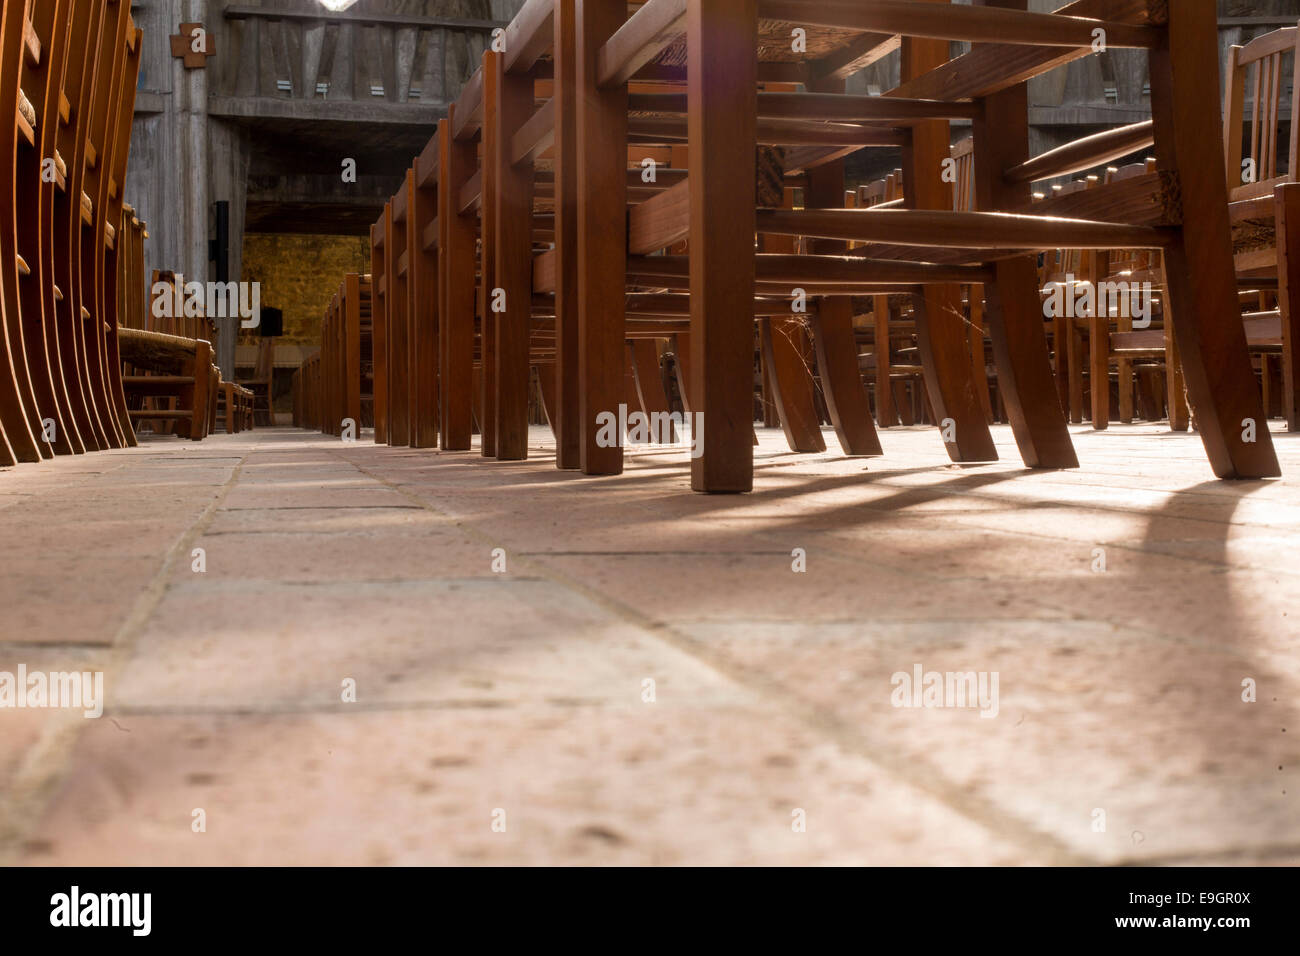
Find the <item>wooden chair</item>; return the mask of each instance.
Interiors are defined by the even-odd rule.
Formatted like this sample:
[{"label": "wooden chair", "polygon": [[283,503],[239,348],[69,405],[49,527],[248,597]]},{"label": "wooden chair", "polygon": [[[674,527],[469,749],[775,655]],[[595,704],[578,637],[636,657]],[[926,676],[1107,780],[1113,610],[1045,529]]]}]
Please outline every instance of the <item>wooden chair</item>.
[{"label": "wooden chair", "polygon": [[120,354],[125,364],[136,369],[149,369],[148,373],[124,374],[122,380],[128,401],[156,397],[166,397],[175,401],[171,408],[141,408],[129,410],[131,420],[137,422],[163,419],[175,424],[174,433],[198,442],[209,434],[219,374],[213,363],[211,344],[206,341],[138,329],[122,328],[118,330]]},{"label": "wooden chair", "polygon": [[213,405],[213,419],[210,431],[215,432],[219,422],[228,434],[237,434],[253,427],[253,394],[249,389],[234,383],[221,381]]},{"label": "wooden chair", "polygon": [[91,259],[91,246],[86,234],[94,221],[93,201],[86,190],[88,164],[93,157],[98,162],[98,147],[93,143],[94,86],[102,81],[99,66],[99,38],[108,8],[103,4],[71,4],[69,8],[62,102],[67,101],[71,122],[60,125],[56,150],[56,167],[61,159],[66,170],[60,189],[54,195],[54,284],[60,296],[57,318],[60,341],[70,343],[64,374],[76,426],[88,450],[111,448],[107,430],[99,412],[89,368],[89,356],[99,339],[91,334],[91,302],[83,276]]},{"label": "wooden chair", "polygon": [[124,366],[121,379],[128,419],[137,431],[147,424],[154,434],[176,434],[199,441],[216,428],[216,406],[221,390],[220,373],[214,362],[214,323],[204,315],[154,315],[153,298],[166,295],[174,302],[184,294],[184,276],[168,271],[155,270],[150,288],[149,307],[143,312],[124,312],[117,333],[119,354]]},{"label": "wooden chair", "polygon": [[[1151,284],[1149,328],[1133,329],[1132,315],[1119,304],[1108,301],[1108,312],[1096,309],[1092,316],[1075,316],[1072,321],[1070,388],[1072,409],[1082,405],[1083,374],[1074,357],[1084,334],[1088,342],[1088,380],[1090,415],[1093,429],[1106,429],[1111,419],[1111,379],[1116,383],[1117,419],[1127,424],[1138,415],[1152,421],[1167,417],[1172,430],[1187,430],[1189,417],[1173,332],[1175,317],[1165,309],[1163,258],[1158,250],[1078,250],[1068,263],[1077,281],[1090,283],[1095,291],[1106,287],[1106,283],[1123,282],[1136,287]],[[1156,174],[1155,159],[1107,170],[1104,182],[1110,184],[1136,180]]]},{"label": "wooden chair", "polygon": [[122,366],[116,334],[121,322],[119,282],[128,281],[137,288],[144,271],[142,248],[130,249],[130,241],[142,243],[143,236],[124,235],[124,216],[129,210],[124,195],[133,126],[135,100],[142,53],[143,33],[134,24],[128,3],[110,0],[109,9],[117,8],[117,33],[113,47],[119,79],[108,102],[105,132],[107,147],[101,151],[100,215],[95,225],[104,251],[102,257],[97,257],[96,288],[106,403],[117,420],[119,430],[127,445],[135,444],[134,431],[130,426],[123,388],[119,379]]},{"label": "wooden chair", "polygon": [[[870,297],[871,306],[870,351],[859,353],[859,366],[873,395],[876,425],[883,429],[901,424],[909,426],[926,421],[929,402],[925,392],[924,369],[916,358],[916,326],[909,313],[909,295],[878,292]],[[901,207],[904,200],[903,172],[898,168],[882,179],[859,187],[852,208],[888,209]],[[850,250],[863,244],[850,243]]]},{"label": "wooden chair", "polygon": [[[1282,407],[1288,431],[1300,431],[1300,382],[1297,378],[1295,355],[1300,334],[1300,228],[1300,95],[1292,89],[1289,143],[1281,141],[1280,110],[1284,72],[1289,73],[1293,87],[1300,87],[1300,30],[1291,26],[1258,37],[1246,44],[1229,48],[1226,69],[1223,152],[1228,183],[1236,269],[1241,287],[1277,291],[1277,308],[1253,310],[1244,321],[1248,340],[1261,355],[1279,354],[1283,377]],[[1245,114],[1247,90],[1252,91],[1249,123]],[[1263,359],[1263,382],[1269,383],[1268,357]],[[1278,161],[1285,156],[1285,169]]]},{"label": "wooden chair", "polygon": [[[1260,365],[1260,380],[1266,395],[1271,385],[1270,362],[1278,357],[1284,383],[1282,409],[1290,431],[1299,428],[1295,388],[1291,295],[1279,295],[1277,306],[1267,309],[1262,301],[1284,286],[1279,272],[1278,229],[1295,182],[1298,107],[1293,101],[1289,149],[1280,144],[1281,79],[1290,56],[1293,77],[1299,33],[1295,28],[1285,28],[1229,49],[1226,70],[1224,117],[1224,156],[1228,179],[1235,266],[1242,297],[1247,300],[1242,320],[1248,348]],[[1091,377],[1099,381],[1110,365],[1116,370],[1120,422],[1134,418],[1133,362],[1161,371],[1167,377],[1166,400],[1172,429],[1187,429],[1188,416],[1171,324],[1168,320],[1149,329],[1134,331],[1123,317],[1118,317],[1113,332],[1099,316],[1091,326]],[[1153,280],[1159,287],[1162,261],[1158,252],[1127,252],[1128,262],[1116,261],[1114,252],[1087,253],[1084,267],[1094,282],[1131,272],[1134,281]],[[1109,419],[1109,389],[1092,386],[1092,419],[1094,428],[1105,428]],[[1109,172],[1106,181],[1115,182],[1156,170],[1154,160]],[[1252,90],[1251,115],[1245,118],[1246,90]],[[1279,154],[1285,151],[1288,164],[1280,169]],[[1300,223],[1300,215],[1292,212],[1292,221]]]},{"label": "wooden chair", "polygon": [[214,403],[216,419],[213,430],[214,432],[217,426],[223,426],[225,431],[229,434],[237,433],[240,429],[240,423],[236,409],[237,401],[234,395],[235,384],[223,381],[220,385]]},{"label": "wooden chair", "polygon": [[[861,382],[851,303],[853,293],[885,291],[827,253],[843,249],[841,237],[812,235],[812,241],[759,255],[762,272],[753,292],[787,297],[794,283],[820,297],[809,317],[817,348],[817,365],[827,398],[828,412],[845,450],[854,453],[878,453],[879,449]],[[673,137],[687,138],[687,124],[671,115],[641,119],[640,111],[684,116],[686,98],[681,92],[639,94],[621,83],[657,55],[672,31],[662,30],[646,49],[638,49],[634,62],[612,83],[579,71],[579,102],[607,104],[598,121],[578,128],[592,133],[591,140],[581,136],[575,151],[578,161],[578,182],[583,185],[587,213],[578,223],[579,235],[621,231],[622,212],[608,199],[624,172],[614,144],[625,138],[652,146],[671,142]],[[722,172],[710,150],[692,144],[688,150],[689,185],[679,183],[656,200],[630,204],[627,233],[632,256],[622,277],[620,296],[653,280],[692,293],[681,314],[690,314],[690,329],[695,330],[701,309],[709,312],[715,304],[731,315],[722,301],[700,303],[694,274],[704,241],[703,260],[722,263],[721,246],[711,240],[728,216],[714,218],[710,230],[695,231],[686,215],[695,205],[700,167]],[[888,131],[818,127],[801,123],[792,112],[764,124],[758,144],[793,144],[786,150],[785,175],[801,177],[805,192],[804,207],[844,206],[843,169],[837,161],[848,150],[827,148],[837,135],[842,145],[898,144]],[[710,342],[709,349],[728,349],[721,343],[733,341],[729,334],[677,334],[675,352],[689,384],[684,393],[697,409],[704,403],[712,372],[724,368],[727,381],[746,382],[746,393],[752,388],[752,331],[742,333],[736,317],[733,362],[718,362],[698,352],[700,341]],[[607,58],[615,45],[620,56],[632,51],[621,44],[626,37],[645,39],[638,30],[651,24],[663,10],[648,13],[645,6],[630,19],[611,11],[607,18],[588,22],[594,11],[582,10],[579,65],[595,63],[598,52]],[[599,269],[594,267],[578,240],[579,308],[599,314],[615,309],[612,275],[617,276],[622,264],[608,260],[616,245],[604,242],[587,247],[602,249]],[[616,390],[611,381],[598,378],[612,363],[612,355],[588,348],[590,366],[579,369],[580,388],[586,393],[603,381],[611,394],[587,406],[610,407]],[[591,449],[590,435],[584,439],[585,471],[617,470],[621,466],[620,451]],[[817,442],[815,407],[805,407],[803,416],[792,416],[788,407],[781,416],[782,423],[803,422],[806,435]],[[721,416],[739,430],[743,417],[739,385],[735,386],[734,403]],[[719,490],[703,472],[709,469],[695,461],[694,483],[705,490]],[[689,236],[686,256],[652,255]],[[743,160],[730,172],[729,196],[746,177],[735,172],[749,165]],[[668,66],[652,74],[681,86],[681,74]],[[751,324],[756,313],[770,304],[757,298],[744,304]],[[802,401],[809,391],[803,388],[772,390],[789,403],[791,393]],[[613,114],[621,96],[627,96],[621,117]],[[820,253],[806,256],[790,255],[802,247]],[[744,248],[744,239],[731,234],[733,248]],[[847,35],[845,48],[861,40],[859,35]],[[587,172],[592,157],[599,173],[596,177]],[[767,361],[768,373],[780,368],[779,362]],[[799,447],[803,442],[788,431],[792,446]],[[570,247],[556,243],[562,259]],[[604,289],[594,298],[583,289]],[[764,248],[778,249],[780,242],[770,245],[764,236]],[[789,95],[774,88],[772,98]],[[916,284],[913,280],[899,283],[908,289]],[[633,314],[624,301],[623,317]],[[718,86],[735,86],[719,77]],[[732,299],[730,310],[740,307],[740,301]],[[840,77],[832,76],[826,85],[836,83]],[[679,49],[672,62],[681,63]],[[789,314],[788,297],[783,310]]]},{"label": "wooden chair", "polygon": [[[372,228],[372,268],[368,305],[371,315],[371,353],[373,357],[373,402],[376,442],[415,447],[436,447],[440,428],[438,400],[438,334],[437,193],[432,181],[436,173],[436,136],[407,172],[402,186],[385,208],[384,214]],[[360,364],[360,312],[347,322],[340,321],[339,328],[356,329],[355,346],[333,353]],[[361,383],[359,371],[347,373],[348,406],[360,415],[360,391],[350,391]],[[348,301],[362,304],[359,288]]]},{"label": "wooden chair", "polygon": [[[437,137],[409,167],[402,185],[372,229],[372,270],[369,299],[374,367],[375,442],[415,447],[437,447],[439,430],[438,385],[438,337],[437,192],[432,180],[436,175]],[[336,342],[322,352],[322,372],[326,381],[327,414],[334,416],[346,407],[360,419],[360,311],[351,317],[341,316],[334,327],[357,337],[347,345]],[[341,305],[361,303],[360,289],[340,298]],[[355,362],[357,367],[345,373],[333,365],[339,361]],[[336,385],[347,391],[334,391]]]},{"label": "wooden chair", "polygon": [[63,61],[67,46],[68,4],[60,0],[45,4],[18,3],[25,14],[24,30],[29,38],[23,58],[19,91],[20,145],[14,177],[21,280],[18,308],[21,315],[26,364],[32,385],[34,403],[44,421],[53,425],[54,438],[49,448],[57,455],[86,451],[76,427],[63,374],[62,351],[74,348],[71,342],[60,343],[53,276],[53,201],[58,186],[60,157],[54,161],[54,183],[42,176],[44,158],[57,155]]},{"label": "wooden chair", "polygon": [[257,355],[252,376],[245,379],[237,379],[237,383],[253,394],[253,413],[255,422],[261,414],[261,423],[269,426],[273,424],[272,393],[274,370],[275,340],[272,336],[259,338]]},{"label": "wooden chair", "polygon": [[[968,55],[924,69],[919,50],[945,54],[929,40],[915,42],[910,74],[881,107],[905,112],[907,99],[941,100],[954,111],[969,97],[984,111],[974,119],[977,208],[975,213],[922,212],[923,196],[940,164],[927,157],[908,178],[918,189],[913,209],[877,213],[869,210],[760,212],[755,223],[759,232],[794,232],[870,242],[865,258],[940,265],[981,264],[996,280],[987,284],[989,327],[1001,390],[1022,455],[1029,465],[1060,467],[1076,463],[1047,354],[1035,268],[1013,253],[1054,247],[1163,249],[1166,262],[1167,290],[1189,391],[1212,468],[1222,477],[1273,475],[1278,470],[1270,437],[1243,440],[1241,421],[1263,418],[1241,326],[1221,322],[1223,313],[1235,307],[1235,285],[1220,252],[1227,247],[1226,190],[1204,173],[1203,144],[1213,132],[1213,115],[1203,108],[1213,98],[1216,27],[1213,4],[1198,0],[1173,5],[1111,4],[1106,28],[1110,43],[1150,48],[1155,150],[1165,182],[1178,181],[1180,208],[1156,180],[1121,183],[1046,200],[1040,216],[1028,215],[1028,183],[1106,160],[1126,144],[1131,131],[1119,130],[1030,159],[1023,80],[1090,51],[1082,46],[1067,54],[1025,44],[1033,30],[1040,41],[1049,34],[1065,43],[1088,23],[1018,10],[913,4],[884,7],[817,9],[801,3],[770,5],[832,27],[925,32],[947,39],[980,40]],[[735,200],[720,199],[712,208],[708,177],[692,184],[692,208],[713,222],[741,214]],[[717,46],[742,28],[718,12],[718,35],[693,33],[715,61],[726,60]],[[732,93],[726,108],[705,117],[705,129],[729,111],[749,110],[747,94]],[[939,374],[930,396],[948,407],[946,389],[963,376]],[[1059,11],[1077,17],[1104,8],[1099,3],[1077,2]],[[737,276],[708,269],[700,281],[736,282]],[[955,418],[958,430],[974,416],[936,409],[938,415]],[[752,56],[730,46],[733,70]],[[724,458],[741,462],[737,438]],[[918,154],[918,126],[911,131],[913,160]],[[737,151],[726,164],[733,172],[743,159]],[[1015,220],[996,217],[997,211],[1021,213]],[[1181,208],[1196,208],[1196,216],[1182,216]],[[744,87],[733,75],[729,91]],[[720,183],[718,197],[730,195]]]},{"label": "wooden chair", "polygon": [[114,177],[125,174],[138,65],[140,36],[131,19],[129,5],[116,0],[109,0],[101,9],[103,15],[97,34],[92,28],[89,48],[98,66],[90,89],[85,96],[88,128],[85,149],[85,165],[80,194],[82,233],[82,260],[79,275],[87,389],[109,448],[130,445],[127,433],[131,427],[117,418],[123,402],[116,384],[113,348],[116,341],[116,281],[115,232],[120,223],[122,183]]}]

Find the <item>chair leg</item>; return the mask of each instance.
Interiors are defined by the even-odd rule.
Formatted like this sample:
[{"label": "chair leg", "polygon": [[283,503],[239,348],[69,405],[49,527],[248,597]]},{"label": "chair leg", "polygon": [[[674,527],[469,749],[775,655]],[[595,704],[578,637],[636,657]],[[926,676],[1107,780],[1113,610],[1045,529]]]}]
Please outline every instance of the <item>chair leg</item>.
[{"label": "chair leg", "polygon": [[[691,440],[701,442],[701,454],[691,460],[693,490],[705,492],[746,492],[753,488],[753,409],[752,296],[755,280],[755,260],[751,253],[756,226],[754,201],[758,15],[756,0],[688,0],[686,7],[691,195],[689,229],[692,401],[696,415],[703,415],[704,429]],[[617,162],[623,170],[625,150],[620,142]]]},{"label": "chair leg", "polygon": [[188,436],[191,440],[200,441],[206,436],[209,422],[209,403],[211,399],[211,382],[209,371],[211,364],[210,346],[206,341],[197,340],[195,350],[194,382],[191,408],[192,414],[189,425],[190,430]]},{"label": "chair leg", "polygon": [[[468,450],[471,446],[477,389],[473,358],[474,342],[474,260],[475,238],[473,226],[466,218],[454,214],[452,199],[471,175],[476,161],[474,144],[455,141],[450,134],[450,120],[440,121],[439,257],[441,309],[440,336],[440,357],[442,364],[440,379],[440,407],[443,411],[442,446],[444,450]],[[379,381],[375,380],[374,416],[377,436],[379,428]]]},{"label": "chair leg", "polygon": [[622,448],[604,446],[598,441],[597,416],[615,411],[623,388],[621,377],[625,337],[626,220],[627,112],[627,88],[600,89],[596,75],[599,49],[626,21],[626,7],[597,0],[578,0],[576,7],[576,163],[577,167],[576,244],[578,297],[577,350],[578,380],[579,456],[582,473],[592,475],[614,475],[623,472]]},{"label": "chair leg", "polygon": [[842,449],[846,455],[880,456],[884,452],[872,422],[867,394],[862,384],[853,325],[852,299],[844,296],[822,297],[812,327],[827,408]]},{"label": "chair leg", "polygon": [[[963,323],[954,319],[962,313],[960,286],[926,286],[924,292],[913,296],[913,311],[926,388],[940,427],[946,418],[955,422],[954,441],[944,444],[950,457],[955,462],[995,461],[998,457],[983,406],[977,397],[967,337]],[[903,148],[903,163],[909,206],[918,209],[951,209],[950,186],[942,181],[942,163],[950,154],[949,125],[944,121],[926,121],[912,126],[911,145]],[[945,40],[904,38],[903,43],[903,81],[912,80],[949,60],[949,43]]]},{"label": "chair leg", "polygon": [[1157,159],[1162,173],[1176,175],[1185,212],[1181,229],[1165,252],[1167,283],[1167,321],[1172,318],[1175,340],[1183,362],[1189,397],[1213,472],[1221,478],[1258,478],[1281,474],[1248,353],[1244,328],[1240,321],[1224,321],[1239,313],[1229,227],[1226,182],[1220,164],[1206,160],[1206,145],[1220,141],[1219,112],[1205,106],[1219,101],[1219,71],[1205,68],[1218,60],[1218,38],[1215,0],[1181,0],[1168,6],[1168,45],[1150,52],[1151,96]]},{"label": "chair leg", "polygon": [[1281,314],[1282,355],[1282,412],[1290,432],[1300,431],[1300,380],[1296,367],[1296,354],[1300,346],[1300,183],[1288,183],[1276,187],[1274,193],[1277,242],[1279,291],[1278,304]]},{"label": "chair leg", "polygon": [[884,295],[873,296],[874,352],[876,373],[875,388],[877,424],[881,428],[887,428],[898,424],[899,420],[894,397],[890,366],[890,341],[889,326],[890,312],[888,296]]},{"label": "chair leg", "polygon": [[989,285],[987,314],[999,379],[1013,431],[1026,466],[1045,468],[1075,468],[1078,464],[1047,356],[1046,339],[1038,289],[1037,269],[1031,257],[1000,260],[996,265],[996,282]]},{"label": "chair leg", "polygon": [[495,286],[505,293],[505,311],[496,324],[496,382],[499,396],[496,404],[497,456],[503,460],[520,460],[528,458],[528,419],[530,327],[532,280],[532,221],[526,211],[533,209],[534,164],[530,161],[517,164],[511,160],[510,137],[532,116],[534,109],[534,90],[532,77],[505,75],[500,64],[500,54],[491,55],[493,82],[485,84],[485,119],[491,119],[493,154],[484,156],[484,166],[492,165],[496,179],[493,200],[495,220]]},{"label": "chair leg", "polygon": [[[987,318],[1000,389],[1023,461],[1030,467],[1071,468],[1078,466],[1058,388],[1058,379],[1049,359],[1037,265],[1034,258],[1026,256],[996,262],[996,282],[987,287]],[[982,114],[973,124],[975,152],[974,175],[977,208],[1007,208],[1028,199],[1028,184],[1014,185],[1007,183],[1001,173],[1011,165],[1029,159],[1028,84],[1021,83],[982,98]],[[1025,0],[1011,0],[994,5],[1025,9]],[[1057,341],[1058,364],[1064,342]]]},{"label": "chair leg", "polygon": [[772,395],[787,442],[792,451],[805,453],[824,452],[826,448],[815,410],[813,377],[804,360],[798,339],[805,335],[802,324],[797,319],[780,317],[764,317],[760,322],[761,347],[764,365],[767,369],[772,386]]},{"label": "chair leg", "polygon": [[554,437],[558,440],[556,424],[558,412],[556,402],[556,365],[552,363],[535,365],[543,410]]},{"label": "chair leg", "polygon": [[985,341],[986,323],[985,319],[984,284],[973,284],[968,289],[970,324],[968,330],[970,342],[972,374],[979,402],[984,411],[986,423],[993,424],[993,413],[986,362]]},{"label": "chair leg", "polygon": [[1081,331],[1076,325],[1073,318],[1068,318],[1066,328],[1067,341],[1065,345],[1068,377],[1069,411],[1069,419],[1072,424],[1082,424],[1084,416],[1083,357],[1083,344]]}]

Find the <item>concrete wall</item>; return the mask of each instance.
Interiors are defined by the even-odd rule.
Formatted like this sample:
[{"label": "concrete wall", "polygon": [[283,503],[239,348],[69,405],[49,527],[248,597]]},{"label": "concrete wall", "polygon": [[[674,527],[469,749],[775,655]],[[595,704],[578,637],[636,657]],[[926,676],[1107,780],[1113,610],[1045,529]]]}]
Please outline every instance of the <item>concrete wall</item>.
[{"label": "concrete wall", "polygon": [[[374,72],[385,78],[385,121],[399,126],[407,120],[425,136],[477,63],[485,41],[481,33],[446,30],[371,29],[355,24],[336,29],[338,58],[326,60],[318,42],[324,27],[283,30],[223,16],[228,6],[260,6],[318,12],[318,0],[138,0],[132,4],[134,17],[145,36],[125,197],[150,230],[145,250],[146,270],[173,269],[196,281],[210,281],[209,238],[214,234],[213,202],[230,202],[230,279],[253,282],[243,268],[245,201],[262,140],[255,108],[239,116],[240,103],[274,104],[290,130],[295,116],[319,139],[331,116],[374,111],[365,77]],[[509,20],[523,0],[361,0],[346,13]],[[188,70],[171,54],[170,41],[182,22],[203,23],[214,51],[206,69]],[[219,322],[218,361],[228,378],[234,374],[237,319]],[[312,101],[317,64],[334,86],[327,101]],[[259,184],[298,170],[269,168],[264,154]],[[291,76],[296,90],[282,96],[276,84]],[[422,83],[419,98],[407,98],[408,89]],[[362,62],[360,50],[370,55],[369,66]],[[363,93],[351,102],[341,96]],[[327,259],[328,241],[320,245]]]}]

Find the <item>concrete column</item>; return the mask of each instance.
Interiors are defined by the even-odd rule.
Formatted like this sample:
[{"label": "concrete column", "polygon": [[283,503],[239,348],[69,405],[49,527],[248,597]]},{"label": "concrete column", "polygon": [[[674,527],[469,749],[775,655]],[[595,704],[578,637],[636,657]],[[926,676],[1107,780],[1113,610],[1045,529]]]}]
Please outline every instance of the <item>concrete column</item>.
[{"label": "concrete column", "polygon": [[[146,0],[135,5],[135,15],[146,39],[125,196],[148,226],[150,239],[146,242],[146,270],[169,269],[183,273],[187,280],[206,282],[209,277],[209,243],[212,200],[208,111],[208,69],[186,70],[181,59],[171,56],[170,39],[184,22],[203,22],[211,37],[217,35],[212,17],[220,17],[222,4],[205,0]],[[224,375],[233,377],[234,331],[229,321],[219,323],[218,360]],[[242,228],[243,206],[241,195],[231,195],[233,221],[238,199],[238,221]],[[238,247],[232,249],[232,277],[237,279]],[[246,171],[246,147],[234,152],[245,157],[242,168]]]},{"label": "concrete column", "polygon": [[[209,210],[219,201],[229,202],[229,280],[242,281],[242,252],[250,156],[248,131],[238,125],[214,118],[207,124],[208,142],[208,190]],[[226,380],[233,380],[235,369],[235,348],[240,322],[237,317],[218,320],[219,334],[217,362]]]}]

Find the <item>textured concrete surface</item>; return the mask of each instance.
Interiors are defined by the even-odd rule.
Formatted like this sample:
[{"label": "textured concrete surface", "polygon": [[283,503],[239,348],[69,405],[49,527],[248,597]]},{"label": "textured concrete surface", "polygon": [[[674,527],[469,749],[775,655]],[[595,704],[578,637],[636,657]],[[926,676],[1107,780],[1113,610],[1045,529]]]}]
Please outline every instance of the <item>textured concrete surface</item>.
[{"label": "textured concrete surface", "polygon": [[[1288,479],[1228,484],[1212,480],[1197,438],[1136,426],[1073,430],[1083,467],[1065,474],[1022,469],[1007,429],[997,428],[1001,464],[953,467],[930,429],[890,429],[882,459],[790,455],[778,431],[762,431],[754,495],[692,495],[682,451],[630,450],[624,476],[593,479],[555,471],[549,432],[533,430],[534,458],[522,464],[337,441],[287,428],[191,443],[157,439],[135,449],[0,471],[0,672],[103,671],[108,704],[98,721],[68,710],[0,709],[0,864],[411,864],[416,863],[837,864],[1300,863],[1300,720],[1295,719],[1300,678],[1300,436],[1275,435]],[[995,717],[970,706],[895,707],[893,675],[917,668],[998,677]]]}]

